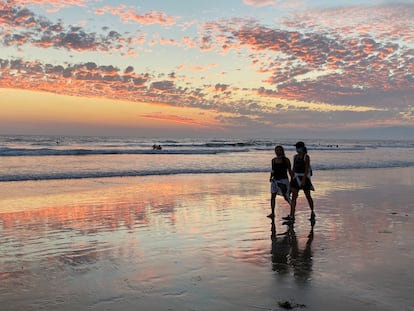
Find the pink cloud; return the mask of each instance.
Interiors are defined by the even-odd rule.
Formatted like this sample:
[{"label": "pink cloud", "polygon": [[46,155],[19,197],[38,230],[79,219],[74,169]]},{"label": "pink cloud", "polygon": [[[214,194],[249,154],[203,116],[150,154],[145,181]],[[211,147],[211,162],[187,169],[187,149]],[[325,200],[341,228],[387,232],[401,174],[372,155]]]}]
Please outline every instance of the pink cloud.
[{"label": "pink cloud", "polygon": [[191,125],[196,125],[200,127],[206,127],[206,126],[197,121],[193,119],[175,115],[166,115],[159,113],[161,114],[148,114],[140,115],[140,117],[156,120],[165,121],[169,121],[171,122],[184,124]]},{"label": "pink cloud", "polygon": [[[310,31],[306,26],[303,31],[303,22],[289,24],[296,29],[292,30],[260,25],[258,21],[235,19],[233,20],[220,20],[206,24],[204,36],[210,50],[215,49],[231,49],[235,50],[246,49],[253,52],[250,57],[252,64],[258,68],[257,72],[265,73],[271,75],[263,81],[278,89],[277,96],[281,98],[309,101],[327,102],[340,104],[352,98],[373,97],[375,93],[388,92],[411,91],[414,81],[412,75],[408,75],[406,70],[401,72],[400,68],[411,68],[413,61],[408,55],[412,49],[409,45],[394,43],[390,40],[384,41],[381,36],[376,36],[380,31],[375,31],[372,25],[365,28],[364,33],[343,34],[333,29],[327,28]],[[270,55],[277,53],[274,59],[263,59],[263,55]],[[390,20],[390,28],[396,27],[401,21],[394,22]],[[395,14],[402,9],[393,7],[391,11]],[[404,7],[408,11],[414,12],[414,6]],[[200,49],[204,49],[206,44],[200,44]],[[386,9],[378,9],[379,12],[386,12]],[[411,14],[401,12],[404,17]],[[222,40],[228,40],[225,45]],[[371,13],[370,19],[374,19]]]},{"label": "pink cloud", "polygon": [[197,120],[192,118],[168,114],[168,115],[161,113],[145,114],[139,115],[138,117],[150,119],[154,120],[171,122],[185,125],[189,125],[196,129],[207,129],[224,130],[223,126],[218,125],[216,121],[212,120],[208,120],[202,116],[199,118],[202,120]]},{"label": "pink cloud", "polygon": [[197,65],[192,66],[190,65],[185,65],[183,64],[178,66],[177,69],[180,70],[186,70],[194,72],[197,72],[206,71],[212,68],[217,67],[217,64],[213,64],[213,63],[205,66]]},{"label": "pink cloud", "polygon": [[88,51],[107,52],[120,51],[123,55],[143,39],[142,35],[137,37],[125,37],[116,31],[105,29],[106,33],[87,32],[83,27],[77,26],[66,26],[60,20],[56,23],[49,20],[43,17],[38,16],[33,12],[28,9],[17,6],[14,6],[8,3],[0,3],[0,8],[2,11],[0,18],[0,26],[3,30],[0,34],[0,43],[6,46],[17,46],[22,49],[24,45],[32,45],[43,48],[54,48],[79,51]]},{"label": "pink cloud", "polygon": [[305,12],[299,12],[284,21],[290,27],[296,27],[334,33],[351,36],[368,35],[376,37],[385,40],[397,40],[401,39],[407,42],[413,42],[414,38],[414,25],[412,22],[414,11],[414,6],[407,4],[399,4],[395,5],[373,6],[366,7],[358,6],[337,8],[322,10],[309,10]]},{"label": "pink cloud", "polygon": [[22,6],[31,5],[35,5],[43,7],[50,13],[56,12],[63,8],[68,7],[75,6],[82,7],[86,8],[87,6],[88,0],[12,0],[8,1],[13,5],[24,5]]},{"label": "pink cloud", "polygon": [[140,15],[133,12],[130,12],[131,16],[131,18],[141,24],[148,25],[154,24],[169,25],[173,25],[175,24],[178,17],[172,17],[166,14],[166,13],[156,11],[152,11],[143,15]]},{"label": "pink cloud", "polygon": [[162,38],[161,37],[159,41],[161,45],[165,45],[180,46],[180,43],[173,39]]},{"label": "pink cloud", "polygon": [[153,10],[147,13],[143,14],[138,14],[132,9],[127,8],[124,4],[117,7],[106,6],[96,9],[95,12],[96,14],[101,15],[107,13],[120,16],[121,20],[125,22],[129,22],[133,21],[143,25],[149,25],[158,24],[166,26],[170,26],[175,24],[179,17],[173,17],[163,12]]},{"label": "pink cloud", "polygon": [[242,2],[246,5],[251,6],[262,7],[266,6],[273,5],[278,1],[276,0],[245,0]]}]

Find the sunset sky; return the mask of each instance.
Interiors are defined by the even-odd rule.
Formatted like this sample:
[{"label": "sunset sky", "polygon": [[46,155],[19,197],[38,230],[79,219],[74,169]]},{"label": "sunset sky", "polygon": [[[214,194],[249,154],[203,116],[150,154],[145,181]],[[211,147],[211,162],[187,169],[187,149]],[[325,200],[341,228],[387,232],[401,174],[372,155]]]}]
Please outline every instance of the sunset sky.
[{"label": "sunset sky", "polygon": [[324,136],[368,132],[382,134],[384,128],[400,129],[408,138],[414,136],[414,1],[401,1],[235,0],[206,1],[188,0],[115,1],[102,0],[0,0],[0,134],[35,134],[169,136],[246,136],[297,135],[304,134]]}]

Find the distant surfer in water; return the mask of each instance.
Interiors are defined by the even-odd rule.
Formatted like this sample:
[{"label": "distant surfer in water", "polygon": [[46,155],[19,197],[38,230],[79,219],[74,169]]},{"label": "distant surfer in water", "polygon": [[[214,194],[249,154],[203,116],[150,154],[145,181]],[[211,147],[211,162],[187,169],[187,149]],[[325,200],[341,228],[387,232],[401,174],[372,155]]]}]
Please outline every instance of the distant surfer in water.
[{"label": "distant surfer in water", "polygon": [[271,189],[271,213],[266,217],[274,218],[275,214],[276,199],[276,195],[282,195],[289,204],[291,203],[290,194],[290,186],[289,182],[288,173],[289,173],[292,179],[293,173],[291,167],[291,163],[289,159],[285,155],[284,148],[279,145],[275,147],[275,151],[276,157],[272,158],[271,164],[272,170],[270,175]]},{"label": "distant surfer in water", "polygon": [[152,146],[153,150],[162,150],[162,147],[159,145],[155,144]]}]

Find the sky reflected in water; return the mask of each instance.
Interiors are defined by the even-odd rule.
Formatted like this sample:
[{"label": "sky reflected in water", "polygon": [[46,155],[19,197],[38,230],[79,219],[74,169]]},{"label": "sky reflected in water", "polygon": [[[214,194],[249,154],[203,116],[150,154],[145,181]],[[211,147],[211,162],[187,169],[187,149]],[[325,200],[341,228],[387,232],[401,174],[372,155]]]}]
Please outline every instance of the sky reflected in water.
[{"label": "sky reflected in water", "polygon": [[[98,180],[53,181],[22,183],[5,183],[0,201],[0,301],[10,306],[10,310],[49,308],[55,310],[87,309],[92,310],[112,309],[133,310],[138,304],[154,310],[165,304],[172,309],[201,309],[207,304],[210,310],[239,310],[247,306],[276,307],[278,300],[294,298],[310,305],[333,288],[339,289],[341,297],[351,298],[354,294],[371,309],[385,310],[391,304],[403,305],[410,301],[409,291],[414,283],[410,272],[413,267],[413,205],[409,192],[413,185],[413,171],[398,169],[347,171],[344,175],[332,176],[327,172],[319,172],[314,176],[316,189],[314,195],[317,220],[313,227],[309,220],[309,211],[303,193],[299,196],[296,225],[290,228],[282,224],[280,217],[288,214],[289,208],[283,200],[277,199],[277,216],[273,224],[268,218],[270,193],[266,174],[246,174],[123,178]],[[383,176],[392,185],[384,187]]]}]

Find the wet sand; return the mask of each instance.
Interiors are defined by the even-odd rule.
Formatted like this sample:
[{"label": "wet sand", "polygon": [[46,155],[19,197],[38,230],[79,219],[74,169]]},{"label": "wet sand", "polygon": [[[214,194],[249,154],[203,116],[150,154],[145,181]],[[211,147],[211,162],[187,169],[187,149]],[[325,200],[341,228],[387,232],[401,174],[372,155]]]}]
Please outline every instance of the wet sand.
[{"label": "wet sand", "polygon": [[313,227],[309,220],[309,209],[302,193],[298,201],[296,223],[292,229],[284,225],[280,218],[288,213],[289,207],[281,198],[277,199],[277,215],[273,224],[266,216],[270,211],[268,174],[199,175],[5,183],[0,186],[0,302],[3,310],[283,310],[287,305],[302,310],[414,310],[414,202],[413,198],[414,168],[314,171],[316,222]]}]

